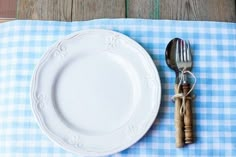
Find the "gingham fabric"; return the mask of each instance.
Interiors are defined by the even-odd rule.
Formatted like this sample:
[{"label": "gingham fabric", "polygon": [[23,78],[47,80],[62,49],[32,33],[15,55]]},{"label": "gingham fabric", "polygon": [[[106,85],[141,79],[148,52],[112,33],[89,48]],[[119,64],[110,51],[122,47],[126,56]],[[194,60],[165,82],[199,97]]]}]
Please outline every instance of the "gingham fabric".
[{"label": "gingham fabric", "polygon": [[[112,155],[117,157],[122,156],[196,156],[220,156],[236,156],[236,24],[234,23],[179,21],[157,20],[117,19],[104,19],[82,22],[67,22],[33,21],[15,21],[0,24],[0,157],[37,157],[41,156],[46,157],[70,157],[75,155],[62,149],[47,138],[39,128],[31,110],[30,99],[29,95],[30,89],[30,83],[33,71],[40,58],[50,45],[66,35],[83,29],[94,28],[99,28],[112,30],[120,32],[135,40],[144,47],[154,60],[160,76],[162,87],[162,99],[159,112],[155,122],[151,128],[144,137],[131,147],[119,153]],[[175,148],[174,105],[170,98],[174,95],[174,85],[175,75],[173,71],[168,68],[165,62],[165,48],[169,41],[175,37],[179,37],[190,41],[192,46],[194,65],[193,72],[197,78],[197,82],[194,92],[196,96],[193,106],[194,129],[196,138],[195,142],[182,148]]]}]

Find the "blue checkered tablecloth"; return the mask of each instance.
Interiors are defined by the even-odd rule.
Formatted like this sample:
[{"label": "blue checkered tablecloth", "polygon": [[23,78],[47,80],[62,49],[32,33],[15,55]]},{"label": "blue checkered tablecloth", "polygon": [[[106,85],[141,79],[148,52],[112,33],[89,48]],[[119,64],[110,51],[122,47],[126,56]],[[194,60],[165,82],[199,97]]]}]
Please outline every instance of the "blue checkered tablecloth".
[{"label": "blue checkered tablecloth", "polygon": [[[159,72],[162,85],[162,99],[159,113],[155,122],[149,131],[140,141],[124,151],[113,155],[114,156],[207,156],[220,156],[236,156],[236,24],[232,23],[184,21],[121,19],[104,19],[82,22],[62,22],[40,21],[15,21],[0,24],[0,157],[36,157],[40,156],[57,157],[69,157],[74,155],[65,151],[49,140],[42,132],[39,128],[32,114],[29,95],[32,73],[39,59],[49,46],[61,38],[69,34],[83,29],[94,28],[108,29],[120,32],[135,40],[144,47],[153,59]],[[165,48],[168,42],[174,37],[178,37],[189,40],[192,44],[194,64],[193,71],[197,78],[197,82],[194,92],[196,96],[193,106],[194,121],[196,141],[192,144],[180,149],[175,147],[174,106],[170,99],[174,92],[174,86],[175,74],[167,66],[165,62]]]}]

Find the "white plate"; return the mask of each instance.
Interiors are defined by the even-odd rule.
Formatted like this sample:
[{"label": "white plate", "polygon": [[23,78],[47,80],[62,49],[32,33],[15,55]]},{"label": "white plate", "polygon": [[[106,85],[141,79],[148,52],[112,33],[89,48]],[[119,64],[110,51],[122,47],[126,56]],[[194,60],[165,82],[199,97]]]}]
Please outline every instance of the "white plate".
[{"label": "white plate", "polygon": [[116,32],[105,30],[85,30],[70,35],[53,45],[44,55],[40,61],[33,75],[31,87],[31,100],[33,112],[41,129],[50,139],[58,144],[63,148],[72,152],[82,155],[96,156],[113,154],[129,147],[136,142],[145,134],[152,124],[158,112],[161,95],[161,89],[159,76],[153,61],[144,49],[134,41],[126,36]]}]

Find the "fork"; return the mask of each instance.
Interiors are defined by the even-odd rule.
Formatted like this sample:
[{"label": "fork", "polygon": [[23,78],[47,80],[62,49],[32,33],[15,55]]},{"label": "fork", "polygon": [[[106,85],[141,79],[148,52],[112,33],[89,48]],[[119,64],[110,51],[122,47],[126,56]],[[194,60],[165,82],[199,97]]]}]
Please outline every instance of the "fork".
[{"label": "fork", "polygon": [[[185,143],[188,144],[193,142],[193,138],[192,119],[192,109],[191,102],[192,104],[191,98],[188,97],[189,92],[190,88],[190,84],[188,82],[187,74],[183,73],[182,84],[181,82],[183,93],[186,96],[184,114],[184,129]],[[189,41],[185,41],[180,39],[180,40],[177,41],[176,48],[176,63],[178,68],[180,72],[189,71],[191,71],[193,63],[192,60],[192,56],[190,47],[190,43]]]}]

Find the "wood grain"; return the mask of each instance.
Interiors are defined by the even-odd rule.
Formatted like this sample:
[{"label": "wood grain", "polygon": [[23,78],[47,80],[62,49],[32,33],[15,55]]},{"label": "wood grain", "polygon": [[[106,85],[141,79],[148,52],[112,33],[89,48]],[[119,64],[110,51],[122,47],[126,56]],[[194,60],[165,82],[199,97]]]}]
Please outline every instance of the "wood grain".
[{"label": "wood grain", "polygon": [[0,0],[0,18],[16,18],[16,5],[17,7],[16,2],[17,4],[16,0]]},{"label": "wood grain", "polygon": [[236,13],[235,0],[160,0],[160,18],[163,19],[187,20],[198,20],[221,21],[232,22],[236,22]]},{"label": "wood grain", "polygon": [[115,18],[119,17],[140,18],[149,18],[154,19],[158,18],[163,19],[186,20],[201,20],[235,22],[236,22],[236,0],[18,0],[17,9],[17,19],[28,19],[51,20],[68,21],[87,20],[99,18]]},{"label": "wood grain", "polygon": [[17,14],[17,18],[20,19],[27,19],[46,20],[50,20],[67,21],[71,21],[71,16],[72,0],[18,0]]},{"label": "wood grain", "polygon": [[128,18],[139,18],[154,19],[158,18],[159,14],[159,0],[125,0],[127,1],[126,5],[127,9],[127,13],[126,13]]},{"label": "wood grain", "polygon": [[[184,135],[185,139],[185,144],[188,144],[193,143],[194,138],[193,135],[193,128],[192,124],[193,126],[192,111],[192,100],[190,99],[186,99],[185,102],[185,106],[184,123],[184,129],[185,137]],[[185,95],[189,92],[190,88],[190,84],[183,84],[182,86],[184,95]]]},{"label": "wood grain", "polygon": [[125,16],[126,11],[124,10],[126,9],[125,4],[125,0],[73,0],[72,15],[72,21],[83,20],[87,20],[99,18],[124,18]]},{"label": "wood grain", "polygon": [[[180,115],[180,111],[181,105],[182,102],[180,98],[176,98],[175,101],[175,114],[174,112],[175,118],[175,125],[176,133],[175,131],[176,143],[176,147],[179,148],[184,146],[184,126],[183,117],[184,116]],[[175,88],[175,94],[178,94],[179,92],[178,88],[178,84],[175,84],[174,90]]]}]

